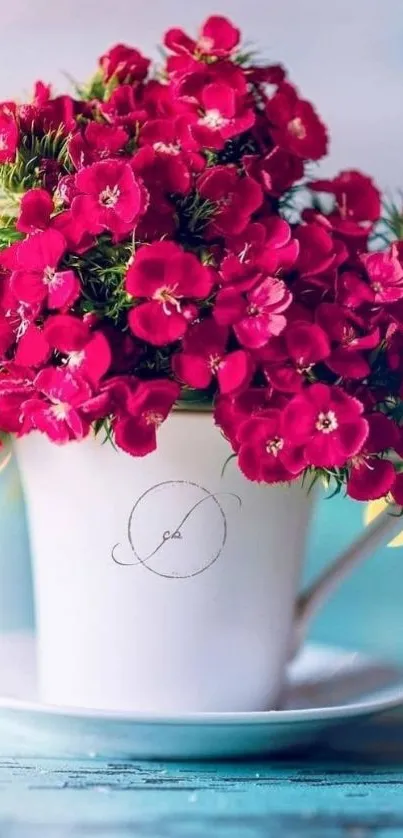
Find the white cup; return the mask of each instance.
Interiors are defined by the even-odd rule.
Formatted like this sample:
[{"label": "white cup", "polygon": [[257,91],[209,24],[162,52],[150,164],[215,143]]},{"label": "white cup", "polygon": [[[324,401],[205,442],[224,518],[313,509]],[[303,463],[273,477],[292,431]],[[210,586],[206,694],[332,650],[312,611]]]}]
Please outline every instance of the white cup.
[{"label": "white cup", "polygon": [[133,458],[94,438],[60,447],[34,433],[15,442],[27,506],[33,559],[41,696],[44,701],[59,705],[173,714],[200,711],[253,711],[276,708],[283,685],[287,662],[300,640],[308,618],[347,570],[399,526],[394,516],[384,515],[302,597],[298,597],[302,555],[315,497],[299,484],[269,487],[247,481],[233,459],[221,473],[231,450],[209,414],[176,411],[159,430],[157,451],[144,458]]}]

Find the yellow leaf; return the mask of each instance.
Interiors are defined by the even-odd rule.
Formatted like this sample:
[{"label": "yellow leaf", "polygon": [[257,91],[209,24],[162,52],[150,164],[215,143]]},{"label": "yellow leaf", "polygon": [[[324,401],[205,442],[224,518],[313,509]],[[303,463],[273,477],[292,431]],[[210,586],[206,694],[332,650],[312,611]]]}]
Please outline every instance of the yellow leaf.
[{"label": "yellow leaf", "polygon": [[[368,502],[365,508],[364,515],[364,523],[366,527],[373,521],[384,511],[387,506],[387,502],[383,499],[379,499],[377,500]],[[390,547],[403,547],[403,530],[387,545]]]}]

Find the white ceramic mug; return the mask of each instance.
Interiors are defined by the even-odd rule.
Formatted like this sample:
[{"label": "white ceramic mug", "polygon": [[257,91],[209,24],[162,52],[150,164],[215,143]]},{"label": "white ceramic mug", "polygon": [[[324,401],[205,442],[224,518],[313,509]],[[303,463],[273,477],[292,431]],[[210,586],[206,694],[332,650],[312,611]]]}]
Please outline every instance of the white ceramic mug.
[{"label": "white ceramic mug", "polygon": [[59,448],[37,433],[15,443],[26,499],[32,547],[37,618],[41,698],[49,703],[116,710],[173,713],[197,711],[253,711],[277,707],[288,659],[298,644],[308,617],[346,571],[400,525],[391,514],[379,519],[302,597],[298,597],[302,556],[314,500],[299,484],[277,488],[251,483],[240,473],[233,459],[221,473],[231,450],[208,413],[174,412],[159,431],[157,452],[137,460],[93,438]]}]

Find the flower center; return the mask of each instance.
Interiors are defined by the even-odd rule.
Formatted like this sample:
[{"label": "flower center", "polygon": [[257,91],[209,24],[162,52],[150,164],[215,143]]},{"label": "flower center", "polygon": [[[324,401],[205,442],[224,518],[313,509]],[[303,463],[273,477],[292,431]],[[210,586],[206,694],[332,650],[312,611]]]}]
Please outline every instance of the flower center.
[{"label": "flower center", "polygon": [[61,402],[57,402],[51,406],[50,410],[54,417],[59,421],[63,421],[67,418],[69,411],[69,405]]},{"label": "flower center", "polygon": [[153,149],[157,152],[164,154],[176,156],[180,153],[180,147],[172,143],[165,143],[160,141],[153,144]]},{"label": "flower center", "polygon": [[82,349],[81,351],[74,351],[68,354],[67,364],[70,369],[76,369],[80,367],[83,362],[85,358],[85,353]]},{"label": "flower center", "polygon": [[210,368],[213,373],[217,373],[221,363],[221,356],[216,353],[214,354],[210,354],[209,359],[209,364]]},{"label": "flower center", "polygon": [[43,279],[44,283],[50,286],[51,285],[56,282],[55,281],[56,277],[56,273],[55,269],[49,266],[47,266],[44,271],[43,275]]},{"label": "flower center", "polygon": [[112,208],[116,205],[118,201],[120,196],[120,192],[119,188],[116,184],[112,189],[109,185],[100,193],[99,198],[99,203],[103,206],[108,208]]},{"label": "flower center", "polygon": [[149,411],[144,414],[144,419],[146,424],[158,426],[162,424],[164,418],[162,414],[156,411]]},{"label": "flower center", "polygon": [[247,308],[247,314],[252,317],[257,316],[260,314],[260,310],[259,306],[255,303],[250,303],[248,307]]},{"label": "flower center", "polygon": [[178,313],[181,313],[181,308],[180,303],[175,294],[177,286],[176,284],[174,287],[165,287],[157,289],[153,296],[153,299],[161,303],[165,314],[170,315],[171,311],[168,306],[171,305],[176,309]]},{"label": "flower center", "polygon": [[304,125],[300,117],[296,117],[288,123],[288,131],[294,136],[298,139],[304,139],[306,136],[306,130]]},{"label": "flower center", "polygon": [[218,130],[222,128],[227,125],[229,120],[222,116],[222,115],[218,109],[210,109],[205,112],[205,115],[198,120],[199,124],[207,127],[213,130]]},{"label": "flower center", "polygon": [[376,281],[375,281],[371,283],[371,286],[374,292],[377,293],[381,292],[382,290],[382,285],[380,282]]},{"label": "flower center", "polygon": [[279,437],[275,437],[266,443],[266,449],[267,453],[277,457],[279,453],[284,447],[284,440]]},{"label": "flower center", "polygon": [[213,49],[214,45],[214,41],[210,38],[206,36],[201,36],[197,42],[197,46],[200,51],[205,52],[209,52]]},{"label": "flower center", "polygon": [[320,412],[318,415],[315,427],[318,430],[326,434],[330,433],[337,429],[338,423],[335,412],[331,410],[327,412]]}]

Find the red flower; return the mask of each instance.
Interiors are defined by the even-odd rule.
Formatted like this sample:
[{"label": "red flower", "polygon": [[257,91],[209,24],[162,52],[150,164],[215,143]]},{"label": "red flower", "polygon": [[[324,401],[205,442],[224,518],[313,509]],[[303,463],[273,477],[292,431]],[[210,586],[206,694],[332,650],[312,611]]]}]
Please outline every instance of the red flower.
[{"label": "red flower", "polygon": [[318,306],[316,314],[317,320],[324,330],[334,345],[330,356],[326,360],[327,366],[338,375],[348,378],[356,379],[363,378],[369,374],[370,367],[364,352],[375,348],[380,343],[380,333],[377,327],[367,331],[363,326],[362,322],[350,312],[337,304],[327,303],[322,303]]},{"label": "red flower", "polygon": [[235,452],[239,451],[239,445],[238,434],[242,424],[253,416],[258,415],[272,405],[272,396],[271,389],[261,387],[252,387],[239,393],[228,395],[219,395],[215,398],[214,407],[214,421],[220,428],[225,436],[230,442]]},{"label": "red flower", "polygon": [[118,125],[111,125],[95,122],[88,122],[83,133],[76,133],[69,139],[68,148],[70,157],[76,169],[80,169],[102,159],[114,157],[124,148],[128,141],[129,136],[125,129]]},{"label": "red flower", "polygon": [[368,435],[368,422],[362,417],[363,407],[361,402],[347,394],[337,386],[328,386],[319,382],[306,388],[289,402],[284,410],[284,430],[286,437],[296,445],[304,446],[306,460],[309,464],[319,468],[343,467],[349,459],[360,452]]},{"label": "red flower", "polygon": [[136,93],[136,89],[131,85],[125,84],[116,88],[105,102],[101,102],[99,107],[106,120],[110,123],[123,126],[132,133],[136,133],[138,123],[144,122],[147,117],[147,112],[141,108],[137,100]]},{"label": "red flower", "polygon": [[129,311],[129,326],[136,336],[156,346],[160,346],[180,339],[186,332],[189,322],[189,309],[186,302],[206,298],[212,290],[213,278],[210,270],[202,266],[194,254],[185,252],[177,243],[165,241],[142,247],[138,252],[133,263],[129,268],[126,278],[126,290],[134,297],[142,299],[140,303]]},{"label": "red flower", "polygon": [[218,292],[216,303],[213,314],[217,322],[221,325],[233,325],[235,335],[242,346],[251,349],[258,349],[265,346],[270,336],[280,334],[286,325],[286,319],[283,312],[287,309],[292,300],[292,295],[283,281],[273,277],[268,277],[264,280],[259,280],[251,290],[244,295],[235,287],[225,288]]},{"label": "red flower", "polygon": [[38,430],[47,435],[53,442],[61,444],[67,442],[71,439],[81,439],[88,434],[90,426],[82,411],[82,407],[91,396],[91,388],[82,378],[72,375],[69,371],[58,368],[49,367],[42,370],[35,379],[35,386],[39,396],[27,400],[22,407],[22,412],[25,431]]},{"label": "red flower", "polygon": [[75,216],[70,209],[57,214],[52,219],[52,228],[60,232],[65,240],[66,244],[67,250],[77,254],[81,254],[95,245],[95,238],[88,231],[85,227],[84,219]]},{"label": "red flower", "polygon": [[50,217],[54,210],[53,201],[52,197],[47,190],[37,188],[29,190],[23,195],[20,205],[20,211],[16,225],[16,227],[20,232],[31,233],[46,229],[50,223]]},{"label": "red flower", "polygon": [[209,17],[202,26],[197,41],[195,41],[178,28],[172,28],[165,33],[164,39],[164,43],[167,48],[178,54],[189,54],[193,56],[207,56],[222,57],[230,55],[239,44],[240,36],[240,31],[227,19],[221,16],[215,15]]},{"label": "red flower", "polygon": [[136,153],[132,161],[133,170],[143,178],[148,189],[154,191],[156,184],[165,193],[186,193],[190,190],[193,171],[201,171],[205,165],[204,157],[195,152],[187,151],[183,148],[182,141],[189,132],[188,120],[176,119],[157,119],[147,121],[141,130],[139,138],[140,149]]},{"label": "red flower", "polygon": [[374,222],[379,219],[381,212],[381,200],[379,191],[374,184],[372,179],[355,170],[345,170],[332,180],[320,180],[311,182],[309,186],[313,191],[333,194],[336,201],[336,210],[326,216],[331,223],[334,230],[339,232],[346,236],[362,237],[363,233],[368,233]]},{"label": "red flower", "polygon": [[227,351],[229,332],[227,328],[219,326],[211,320],[205,320],[190,327],[183,340],[183,350],[173,356],[172,365],[173,370],[179,379],[189,386],[198,389],[205,389],[209,387],[215,375],[216,376],[221,394],[234,393],[248,386],[253,372],[253,365],[250,355],[243,350]]},{"label": "red flower", "polygon": [[58,96],[52,99],[52,91],[50,86],[39,81],[35,84],[34,95],[32,104],[24,105],[20,105],[17,109],[17,114],[18,120],[23,131],[29,133],[33,130],[39,133],[46,133],[50,131],[58,131],[65,134],[74,129],[75,125],[74,112],[74,103],[72,98],[66,95]]},{"label": "red flower", "polygon": [[316,160],[322,157],[327,151],[328,140],[326,129],[313,107],[308,101],[299,99],[296,90],[289,84],[284,81],[272,98],[266,104],[266,114],[271,123],[271,132],[275,143],[283,149],[297,156],[307,160]]},{"label": "red flower", "polygon": [[283,482],[295,479],[307,465],[303,445],[291,443],[283,426],[283,412],[277,409],[267,409],[255,417],[249,419],[242,424],[238,434],[240,445],[238,459],[240,468],[247,478],[254,481],[263,481],[269,483]]},{"label": "red flower", "polygon": [[401,472],[396,475],[395,481],[390,491],[392,497],[395,503],[400,506],[403,506],[403,473]]},{"label": "red flower", "polygon": [[12,162],[15,158],[17,150],[19,138],[19,131],[14,114],[4,107],[0,111],[0,164]]},{"label": "red flower", "polygon": [[70,307],[80,294],[80,284],[77,275],[71,270],[58,270],[59,264],[66,251],[66,243],[62,235],[56,230],[49,229],[26,238],[23,242],[17,244],[2,253],[2,258],[7,260],[12,269],[11,282],[11,288],[16,298],[21,302],[29,305],[46,302],[47,307],[55,309]]},{"label": "red flower", "polygon": [[244,156],[244,162],[246,171],[259,182],[261,182],[264,189],[268,194],[278,198],[291,187],[291,186],[302,178],[304,173],[304,165],[302,159],[277,146],[264,157],[257,155]]},{"label": "red flower", "polygon": [[395,480],[395,471],[391,462],[386,459],[382,459],[377,455],[395,447],[398,442],[398,432],[395,424],[382,413],[374,413],[366,417],[369,428],[368,436],[361,453],[352,459],[347,486],[347,494],[354,499],[362,501],[374,500],[381,497],[385,497],[392,488]]},{"label": "red flower", "polygon": [[76,175],[75,184],[77,189],[80,194],[73,200],[72,209],[73,214],[90,233],[98,234],[106,230],[111,232],[115,238],[119,238],[129,233],[135,226],[139,218],[146,208],[146,198],[144,190],[136,180],[129,164],[123,161],[109,160],[96,163],[80,170]]},{"label": "red flower", "polygon": [[248,224],[252,214],[260,207],[263,197],[261,188],[250,176],[240,177],[234,166],[216,166],[209,169],[198,178],[197,186],[200,196],[216,205],[213,219],[208,225],[206,234],[211,237],[223,235],[236,235],[242,232]]},{"label": "red flower", "polygon": [[243,97],[239,97],[230,85],[220,82],[214,82],[202,88],[197,106],[197,113],[190,123],[191,133],[199,148],[222,149],[229,139],[250,129],[255,121],[255,113]]},{"label": "red flower", "polygon": [[158,428],[167,417],[180,394],[180,386],[174,382],[163,379],[161,380],[140,381],[129,398],[127,406],[127,415],[116,419],[114,423],[114,436],[116,444],[125,451],[134,456],[143,456],[155,450],[157,445],[156,434]]},{"label": "red flower", "polygon": [[393,245],[390,253],[377,252],[362,254],[360,258],[365,267],[374,297],[374,302],[384,304],[393,303],[403,298],[403,268],[398,258],[396,249]]},{"label": "red flower", "polygon": [[337,267],[340,262],[342,262],[347,254],[341,242],[336,242],[321,224],[314,222],[298,225],[294,233],[296,238],[299,243],[299,254],[296,265],[296,269],[304,276],[313,276],[319,273],[323,273]]},{"label": "red flower", "polygon": [[150,60],[144,57],[139,51],[124,44],[118,44],[100,57],[99,62],[105,82],[108,82],[114,76],[121,84],[126,83],[131,84],[137,81],[142,81],[147,75],[150,63]]},{"label": "red flower", "polygon": [[330,353],[330,345],[324,330],[315,324],[301,321],[294,321],[289,324],[279,337],[271,337],[266,348],[261,351],[262,367],[268,381],[275,390],[288,393],[299,392],[306,381],[304,374],[310,371],[313,366],[327,358]]}]

